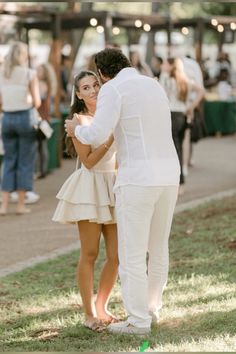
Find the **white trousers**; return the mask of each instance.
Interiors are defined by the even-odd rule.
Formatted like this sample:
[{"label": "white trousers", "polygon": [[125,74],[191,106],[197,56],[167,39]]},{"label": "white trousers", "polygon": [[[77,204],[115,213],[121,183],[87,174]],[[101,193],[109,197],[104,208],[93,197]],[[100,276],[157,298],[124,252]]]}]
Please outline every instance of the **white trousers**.
[{"label": "white trousers", "polygon": [[[119,187],[116,192],[116,205],[118,232],[119,262],[119,273],[121,284],[122,296],[125,308],[128,314],[128,322],[138,327],[150,327],[151,323],[151,319],[150,312],[157,312],[162,306],[162,294],[167,281],[169,264],[169,255],[168,242],[174,210],[177,198],[178,186],[151,187],[128,185]],[[147,251],[149,255],[147,264]]]}]

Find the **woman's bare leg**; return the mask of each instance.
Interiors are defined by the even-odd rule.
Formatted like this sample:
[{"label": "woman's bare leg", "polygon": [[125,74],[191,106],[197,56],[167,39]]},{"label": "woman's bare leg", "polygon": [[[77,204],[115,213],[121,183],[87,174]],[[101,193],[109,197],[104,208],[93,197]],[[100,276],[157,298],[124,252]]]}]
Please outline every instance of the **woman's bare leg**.
[{"label": "woman's bare leg", "polygon": [[117,229],[116,224],[109,224],[107,225],[103,225],[102,230],[105,242],[106,252],[107,259],[102,270],[99,282],[98,292],[96,300],[96,310],[98,318],[104,321],[109,321],[113,318],[111,313],[107,310],[107,306],[110,294],[117,278],[118,270],[118,252],[117,233]]},{"label": "woman's bare leg", "polygon": [[16,212],[22,214],[26,213],[30,211],[30,209],[26,208],[25,205],[25,199],[26,191],[24,190],[17,190],[18,196],[18,201],[16,209]]},{"label": "woman's bare leg", "polygon": [[99,250],[99,243],[102,229],[101,225],[94,223],[90,223],[88,220],[78,222],[78,226],[79,230],[81,246],[80,257],[77,270],[77,278],[80,292],[83,304],[86,319],[91,325],[91,329],[93,324],[96,320],[96,310],[94,302],[93,286],[94,276],[94,266]]},{"label": "woman's bare leg", "polygon": [[3,190],[1,194],[2,198],[2,202],[0,210],[0,214],[2,215],[5,215],[7,213],[9,201],[10,196],[10,192],[4,191]]}]

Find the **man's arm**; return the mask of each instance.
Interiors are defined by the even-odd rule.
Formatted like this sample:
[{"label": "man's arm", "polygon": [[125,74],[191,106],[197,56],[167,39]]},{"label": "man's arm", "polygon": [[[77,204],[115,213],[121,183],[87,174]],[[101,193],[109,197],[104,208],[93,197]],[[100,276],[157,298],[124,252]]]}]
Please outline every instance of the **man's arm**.
[{"label": "man's arm", "polygon": [[104,84],[101,89],[98,96],[96,112],[92,124],[89,126],[82,126],[78,125],[75,129],[75,137],[79,140],[84,144],[95,145],[99,145],[103,143],[113,132],[116,126],[120,116],[121,104],[121,97],[119,93],[113,86]]}]

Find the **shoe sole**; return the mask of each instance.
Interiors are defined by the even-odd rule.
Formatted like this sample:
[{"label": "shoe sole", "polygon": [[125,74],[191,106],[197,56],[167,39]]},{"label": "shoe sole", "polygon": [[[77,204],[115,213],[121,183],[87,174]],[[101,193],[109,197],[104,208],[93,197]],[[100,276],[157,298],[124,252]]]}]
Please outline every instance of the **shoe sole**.
[{"label": "shoe sole", "polygon": [[137,329],[130,330],[132,329],[125,331],[127,330],[121,329],[109,329],[108,327],[108,330],[109,332],[114,334],[129,335],[133,335],[144,336],[151,333],[150,329],[146,330],[143,330],[137,331]]}]

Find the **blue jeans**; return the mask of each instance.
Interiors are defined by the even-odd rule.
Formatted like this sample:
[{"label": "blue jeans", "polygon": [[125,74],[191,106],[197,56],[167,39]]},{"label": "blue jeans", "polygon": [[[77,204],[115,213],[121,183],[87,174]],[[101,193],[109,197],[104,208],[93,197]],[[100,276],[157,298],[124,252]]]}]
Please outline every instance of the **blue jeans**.
[{"label": "blue jeans", "polygon": [[2,126],[2,136],[5,153],[3,164],[3,170],[2,191],[8,191],[23,190],[28,191],[33,190],[33,176],[37,147],[36,134],[33,125],[34,125],[33,110],[23,110],[25,111],[9,112],[4,112]]}]

